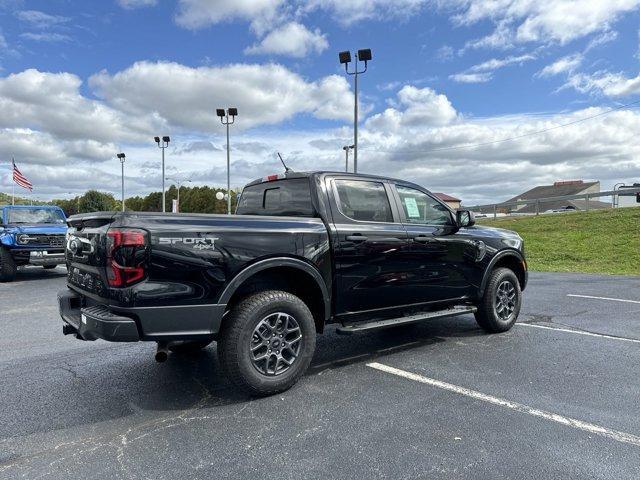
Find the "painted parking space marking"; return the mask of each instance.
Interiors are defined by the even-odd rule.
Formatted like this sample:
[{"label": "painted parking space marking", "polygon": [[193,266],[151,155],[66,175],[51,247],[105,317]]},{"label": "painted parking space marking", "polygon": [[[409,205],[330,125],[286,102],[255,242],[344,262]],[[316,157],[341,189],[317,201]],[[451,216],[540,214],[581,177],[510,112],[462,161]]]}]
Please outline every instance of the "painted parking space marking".
[{"label": "painted parking space marking", "polygon": [[528,327],[541,329],[557,331],[566,333],[570,333],[579,335],[595,337],[626,342],[635,343],[640,343],[640,339],[616,336],[585,331],[563,328],[540,325],[525,323],[515,323],[516,326]]},{"label": "painted parking space marking", "polygon": [[572,294],[567,294],[567,297],[593,299],[609,301],[621,302],[625,303],[640,304],[640,301],[625,299],[614,298],[608,297],[603,297],[586,295]]},{"label": "painted parking space marking", "polygon": [[466,388],[406,371],[380,363],[374,362],[366,364],[371,368],[417,382],[425,384],[495,405],[537,417],[590,433],[605,437],[620,442],[640,447],[640,437],[629,433],[611,429],[594,424],[567,417],[551,412],[534,408],[523,404],[503,399]]}]

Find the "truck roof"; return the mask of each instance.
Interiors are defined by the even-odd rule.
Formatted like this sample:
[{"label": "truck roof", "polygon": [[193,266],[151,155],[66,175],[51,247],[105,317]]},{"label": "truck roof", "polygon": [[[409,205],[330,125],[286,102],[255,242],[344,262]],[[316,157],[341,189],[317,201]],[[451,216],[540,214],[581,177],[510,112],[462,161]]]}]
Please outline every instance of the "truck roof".
[{"label": "truck roof", "polygon": [[319,171],[295,172],[290,171],[285,173],[271,175],[257,179],[247,184],[246,187],[255,185],[271,181],[299,178],[306,178],[318,175],[329,175],[352,176],[356,178],[363,178],[379,180],[391,180],[400,183],[419,186],[417,184],[400,179],[378,175],[326,170],[317,170]]}]

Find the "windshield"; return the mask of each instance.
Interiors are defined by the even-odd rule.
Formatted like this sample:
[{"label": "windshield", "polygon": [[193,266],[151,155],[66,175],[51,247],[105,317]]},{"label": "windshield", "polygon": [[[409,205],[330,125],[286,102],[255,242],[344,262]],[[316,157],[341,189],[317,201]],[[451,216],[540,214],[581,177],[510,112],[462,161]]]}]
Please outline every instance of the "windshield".
[{"label": "windshield", "polygon": [[9,209],[7,221],[8,224],[64,224],[65,220],[61,211],[57,210],[37,208],[32,208],[24,209]]}]

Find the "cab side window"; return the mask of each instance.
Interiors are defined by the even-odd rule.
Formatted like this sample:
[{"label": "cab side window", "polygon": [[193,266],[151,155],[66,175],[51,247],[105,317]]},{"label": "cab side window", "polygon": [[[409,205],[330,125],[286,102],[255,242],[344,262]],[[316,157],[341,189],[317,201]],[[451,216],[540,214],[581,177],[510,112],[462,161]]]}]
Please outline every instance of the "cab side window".
[{"label": "cab side window", "polygon": [[343,180],[337,179],[335,183],[339,199],[339,203],[340,211],[346,216],[356,221],[384,222],[391,223],[394,221],[392,212],[388,197],[385,189],[383,183],[379,182],[354,180]]},{"label": "cab side window", "polygon": [[451,213],[448,208],[430,196],[418,190],[408,187],[397,185],[396,189],[399,195],[402,206],[407,222],[411,223],[433,225],[450,225],[453,223]]}]

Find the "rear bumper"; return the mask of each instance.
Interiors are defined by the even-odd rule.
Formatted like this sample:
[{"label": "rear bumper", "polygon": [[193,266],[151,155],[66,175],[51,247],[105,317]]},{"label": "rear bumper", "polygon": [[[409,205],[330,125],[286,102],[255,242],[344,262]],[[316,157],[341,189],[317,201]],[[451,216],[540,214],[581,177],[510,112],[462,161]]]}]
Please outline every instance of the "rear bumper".
[{"label": "rear bumper", "polygon": [[227,305],[194,305],[126,308],[101,304],[86,306],[86,298],[72,290],[68,289],[58,293],[59,311],[64,322],[71,327],[65,327],[65,333],[77,333],[80,338],[86,340],[100,339],[116,342],[196,340],[216,338]]},{"label": "rear bumper", "polygon": [[65,256],[64,252],[37,251],[31,251],[29,254],[29,264],[37,266],[44,266],[64,264],[65,262]]},{"label": "rear bumper", "polygon": [[82,296],[70,290],[58,292],[59,312],[64,322],[73,327],[64,329],[64,333],[76,333],[82,340],[92,340],[101,339],[114,342],[133,342],[141,340],[134,319],[111,313],[105,305],[98,305],[82,308]]}]

